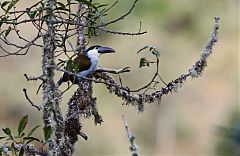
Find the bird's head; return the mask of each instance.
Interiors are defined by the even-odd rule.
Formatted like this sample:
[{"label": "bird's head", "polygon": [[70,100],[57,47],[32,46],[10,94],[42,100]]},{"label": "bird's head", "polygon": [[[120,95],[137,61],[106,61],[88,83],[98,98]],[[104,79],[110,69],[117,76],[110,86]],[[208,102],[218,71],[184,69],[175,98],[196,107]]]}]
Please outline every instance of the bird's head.
[{"label": "bird's head", "polygon": [[109,47],[99,46],[101,45],[94,45],[96,46],[92,46],[85,50],[84,54],[85,52],[85,56],[86,55],[90,58],[94,57],[98,57],[102,54],[111,53],[115,52],[115,50]]}]

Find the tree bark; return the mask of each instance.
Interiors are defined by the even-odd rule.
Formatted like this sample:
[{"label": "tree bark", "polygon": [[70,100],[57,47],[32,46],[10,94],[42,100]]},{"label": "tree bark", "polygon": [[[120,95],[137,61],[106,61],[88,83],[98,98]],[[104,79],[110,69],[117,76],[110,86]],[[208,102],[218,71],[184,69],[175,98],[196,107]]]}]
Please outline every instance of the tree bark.
[{"label": "tree bark", "polygon": [[67,151],[64,134],[64,124],[62,115],[59,106],[59,99],[60,95],[56,86],[54,82],[54,70],[51,66],[55,65],[54,52],[56,46],[55,45],[55,31],[53,17],[53,11],[57,2],[54,0],[46,0],[45,3],[45,7],[46,19],[47,30],[43,37],[43,44],[44,42],[42,61],[43,83],[43,114],[44,128],[44,132],[45,134],[47,130],[51,132],[51,136],[48,140],[49,150],[49,155],[54,155],[52,156],[59,155],[67,155],[68,152],[63,151]]}]

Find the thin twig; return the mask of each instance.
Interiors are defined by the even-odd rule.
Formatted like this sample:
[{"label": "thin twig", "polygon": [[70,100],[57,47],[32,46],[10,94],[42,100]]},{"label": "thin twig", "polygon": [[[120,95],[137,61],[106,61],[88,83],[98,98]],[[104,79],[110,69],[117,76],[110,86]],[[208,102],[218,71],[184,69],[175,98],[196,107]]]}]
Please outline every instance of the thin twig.
[{"label": "thin twig", "polygon": [[164,85],[165,84],[167,87],[167,84],[163,79],[159,73],[158,76]]},{"label": "thin twig", "polygon": [[135,7],[135,6],[138,1],[139,0],[135,0],[128,12],[121,16],[107,23],[97,26],[97,27],[101,27],[109,25],[117,22],[124,19],[124,18],[130,14],[131,14],[131,13]]},{"label": "thin twig", "polygon": [[44,80],[42,75],[37,77],[28,77],[27,74],[24,74],[24,75],[28,82],[29,81],[33,81],[42,80],[43,81]]},{"label": "thin twig", "polygon": [[27,94],[27,91],[25,87],[23,90],[23,91],[26,98],[32,106],[38,109],[39,112],[42,108],[41,107],[34,104],[30,99]]},{"label": "thin twig", "polygon": [[123,87],[121,76],[122,75],[118,74],[119,78],[119,82],[121,87]]},{"label": "thin twig", "polygon": [[72,83],[70,86],[68,82],[68,87],[63,91],[61,92],[61,96],[62,95],[70,89],[74,84]]},{"label": "thin twig", "polygon": [[118,0],[114,2],[109,8],[105,9],[99,13],[102,15],[106,13],[114,7],[119,1],[120,0]]}]

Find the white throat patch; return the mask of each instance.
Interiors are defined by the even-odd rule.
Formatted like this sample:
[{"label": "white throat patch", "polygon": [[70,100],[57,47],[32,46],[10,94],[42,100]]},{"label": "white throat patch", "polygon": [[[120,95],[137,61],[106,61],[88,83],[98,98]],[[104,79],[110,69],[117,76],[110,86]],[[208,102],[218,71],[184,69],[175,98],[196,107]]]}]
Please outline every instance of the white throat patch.
[{"label": "white throat patch", "polygon": [[98,60],[99,55],[100,57],[100,52],[99,54],[97,49],[93,49],[87,52],[89,53],[87,53],[88,57],[92,60],[92,59],[96,60],[97,59]]}]

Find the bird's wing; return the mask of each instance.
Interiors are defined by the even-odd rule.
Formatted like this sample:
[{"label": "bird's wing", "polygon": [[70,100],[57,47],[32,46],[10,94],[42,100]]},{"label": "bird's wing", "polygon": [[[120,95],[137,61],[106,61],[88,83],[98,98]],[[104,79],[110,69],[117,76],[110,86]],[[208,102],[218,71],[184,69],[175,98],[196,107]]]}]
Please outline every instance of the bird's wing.
[{"label": "bird's wing", "polygon": [[73,64],[76,65],[78,70],[77,69],[77,73],[81,72],[82,71],[87,70],[91,67],[91,63],[89,58],[85,55],[84,54],[80,54],[74,59]]}]

